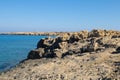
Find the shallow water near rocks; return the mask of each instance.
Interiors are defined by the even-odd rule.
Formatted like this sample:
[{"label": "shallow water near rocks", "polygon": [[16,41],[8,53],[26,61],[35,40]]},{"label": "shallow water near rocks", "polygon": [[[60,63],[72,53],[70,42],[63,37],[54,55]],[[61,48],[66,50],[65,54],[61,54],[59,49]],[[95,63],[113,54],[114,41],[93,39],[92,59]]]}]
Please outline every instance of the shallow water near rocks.
[{"label": "shallow water near rocks", "polygon": [[41,39],[46,37],[48,36],[35,36],[19,35],[0,35],[0,72],[1,72],[10,68],[16,65],[17,64],[22,60],[26,58],[28,53],[29,53],[29,51],[35,48],[36,48],[37,42]]}]

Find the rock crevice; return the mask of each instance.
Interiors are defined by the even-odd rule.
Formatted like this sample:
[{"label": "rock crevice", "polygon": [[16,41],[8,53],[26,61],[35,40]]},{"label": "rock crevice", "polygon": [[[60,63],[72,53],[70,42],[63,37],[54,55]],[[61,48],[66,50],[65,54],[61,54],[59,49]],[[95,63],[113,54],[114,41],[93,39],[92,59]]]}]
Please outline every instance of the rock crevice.
[{"label": "rock crevice", "polygon": [[57,57],[62,58],[67,55],[78,54],[82,54],[86,52],[98,52],[103,51],[108,48],[116,48],[120,46],[119,41],[120,43],[119,35],[120,37],[120,33],[119,31],[115,31],[109,30],[110,31],[104,30],[93,30],[90,32],[86,31],[76,32],[66,33],[62,34],[62,33],[58,36],[55,38],[48,38],[42,39],[38,42],[37,47],[37,49],[33,50],[30,51],[28,55],[27,59],[31,59],[48,58],[52,58]]}]

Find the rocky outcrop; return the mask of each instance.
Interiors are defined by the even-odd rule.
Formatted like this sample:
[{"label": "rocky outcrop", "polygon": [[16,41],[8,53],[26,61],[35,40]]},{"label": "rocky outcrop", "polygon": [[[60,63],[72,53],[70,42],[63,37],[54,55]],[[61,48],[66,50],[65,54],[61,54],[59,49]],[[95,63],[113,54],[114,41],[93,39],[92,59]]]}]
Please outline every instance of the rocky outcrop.
[{"label": "rocky outcrop", "polygon": [[120,36],[120,32],[119,31],[107,30],[93,30],[89,33],[89,37],[103,37],[108,36],[115,37],[119,37]]},{"label": "rocky outcrop", "polygon": [[[120,78],[120,54],[111,54],[112,50],[113,51],[115,50],[112,48],[108,48],[110,49],[107,49],[103,52],[98,52],[100,53],[90,54],[88,53],[85,55],[80,56],[72,55],[64,57],[64,59],[58,58],[44,58],[32,60],[31,59],[27,60],[20,64],[16,67],[6,72],[0,74],[0,80],[119,80]],[[69,53],[72,53],[70,50]],[[76,51],[75,49],[74,51]],[[59,54],[58,55],[59,57]],[[61,57],[61,54],[60,55]]]},{"label": "rocky outcrop", "polygon": [[30,51],[30,53],[28,55],[28,59],[33,59],[46,58],[50,58],[57,57],[62,58],[67,55],[78,54],[82,54],[86,52],[97,52],[104,51],[106,47],[107,48],[118,48],[116,47],[120,46],[120,39],[117,37],[114,36],[120,36],[120,32],[115,31],[99,30],[93,30],[90,32],[86,31],[76,32],[60,34],[58,37],[54,38],[48,38],[42,39],[38,42],[37,47],[37,49]]},{"label": "rocky outcrop", "polygon": [[30,51],[28,57],[28,59],[37,59],[42,58],[45,53],[44,48],[38,48],[40,49],[32,50]]},{"label": "rocky outcrop", "polygon": [[110,31],[104,30],[94,30],[90,32],[86,31],[77,32],[65,33],[60,33],[57,37],[53,38],[49,38],[42,39],[38,42],[37,47],[36,49],[30,51],[28,55],[26,60],[25,60],[14,68],[10,70],[0,74],[0,80],[119,80],[120,78],[120,32],[118,31],[114,31],[108,30]]}]

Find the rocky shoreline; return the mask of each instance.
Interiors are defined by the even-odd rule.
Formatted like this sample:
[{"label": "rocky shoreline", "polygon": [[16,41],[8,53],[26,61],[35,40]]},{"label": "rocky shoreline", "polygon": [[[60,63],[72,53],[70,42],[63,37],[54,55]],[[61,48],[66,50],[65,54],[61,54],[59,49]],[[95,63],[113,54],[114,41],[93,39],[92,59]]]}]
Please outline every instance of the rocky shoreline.
[{"label": "rocky shoreline", "polygon": [[69,33],[67,32],[62,33],[58,33],[56,38],[52,38],[48,37],[49,38],[42,39],[38,42],[37,47],[36,49],[32,50],[28,53],[27,59],[23,61],[18,65],[14,68],[8,71],[4,72],[0,74],[0,80],[120,80],[120,31],[104,30],[93,30],[90,32],[86,31],[74,32]]},{"label": "rocky shoreline", "polygon": [[45,36],[56,36],[63,33],[67,33],[65,32],[3,32],[5,33],[0,33],[0,35],[33,35],[38,36],[36,35]]}]

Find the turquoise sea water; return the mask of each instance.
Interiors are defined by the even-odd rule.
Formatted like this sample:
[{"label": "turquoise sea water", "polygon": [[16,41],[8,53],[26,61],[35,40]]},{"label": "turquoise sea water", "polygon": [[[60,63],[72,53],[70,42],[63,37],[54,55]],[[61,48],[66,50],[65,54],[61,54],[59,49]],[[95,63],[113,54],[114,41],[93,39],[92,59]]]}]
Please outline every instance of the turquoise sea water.
[{"label": "turquoise sea water", "polygon": [[0,72],[8,69],[14,66],[20,62],[22,60],[26,58],[30,50],[36,48],[37,42],[42,38],[48,37],[46,36],[34,36],[18,35],[0,35]]}]

